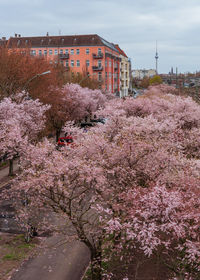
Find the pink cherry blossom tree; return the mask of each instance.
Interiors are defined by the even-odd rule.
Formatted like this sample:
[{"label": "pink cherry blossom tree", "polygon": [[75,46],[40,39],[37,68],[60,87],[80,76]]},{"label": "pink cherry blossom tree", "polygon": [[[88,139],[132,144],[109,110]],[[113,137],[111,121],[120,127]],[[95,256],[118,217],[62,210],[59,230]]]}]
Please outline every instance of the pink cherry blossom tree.
[{"label": "pink cherry blossom tree", "polygon": [[67,84],[61,88],[56,89],[54,93],[52,90],[51,94],[45,94],[41,100],[47,104],[51,104],[51,109],[47,113],[47,117],[50,128],[56,130],[56,139],[58,140],[63,127],[66,121],[73,121],[76,123],[91,115],[98,109],[101,107],[103,107],[108,97],[99,90],[92,90],[87,88],[83,88],[77,84]]},{"label": "pink cherry blossom tree", "polygon": [[10,162],[10,167],[9,174],[12,175],[13,171],[13,158],[18,155],[22,154],[27,147],[28,143],[36,140],[38,134],[44,127],[45,121],[45,117],[44,113],[49,109],[49,106],[42,105],[38,100],[34,100],[23,98],[21,103],[17,102],[23,97],[21,96],[16,97],[16,101],[11,100],[10,98],[6,98],[1,101],[0,106],[0,128],[1,132],[0,139],[0,152],[2,155],[6,155]]},{"label": "pink cherry blossom tree", "polygon": [[64,95],[63,100],[66,104],[70,104],[70,106],[68,106],[68,114],[71,118],[68,120],[75,121],[75,122],[83,119],[88,116],[90,116],[101,107],[103,107],[107,99],[105,94],[104,96],[100,90],[93,90],[86,88],[82,88],[80,85],[76,84],[68,84],[63,87],[63,91]]},{"label": "pink cherry blossom tree", "polygon": [[[200,237],[199,230],[200,218],[199,211],[200,203],[199,194],[200,178],[199,173],[200,169],[199,154],[196,148],[199,142],[194,140],[200,129],[198,117],[200,110],[197,104],[190,99],[186,99],[166,93],[162,90],[156,91],[152,88],[152,92],[135,100],[128,98],[124,100],[111,100],[106,103],[104,109],[98,113],[107,116],[108,120],[104,126],[100,124],[91,129],[88,133],[84,133],[70,123],[66,125],[65,130],[73,132],[74,144],[57,151],[54,145],[46,140],[36,145],[30,145],[21,164],[24,171],[15,182],[13,186],[12,195],[20,196],[21,192],[26,192],[30,202],[27,208],[20,207],[21,218],[27,217],[27,213],[33,213],[32,208],[40,212],[51,209],[57,213],[65,220],[69,220],[76,230],[76,236],[87,245],[91,252],[92,274],[93,279],[102,279],[102,265],[103,251],[107,246],[112,247],[116,254],[121,254],[123,248],[133,251],[139,249],[149,258],[153,252],[157,252],[165,263],[173,272],[177,279],[187,279],[195,280],[199,278],[200,264],[199,260],[200,252]],[[191,144],[192,148],[186,150],[186,142]]]}]

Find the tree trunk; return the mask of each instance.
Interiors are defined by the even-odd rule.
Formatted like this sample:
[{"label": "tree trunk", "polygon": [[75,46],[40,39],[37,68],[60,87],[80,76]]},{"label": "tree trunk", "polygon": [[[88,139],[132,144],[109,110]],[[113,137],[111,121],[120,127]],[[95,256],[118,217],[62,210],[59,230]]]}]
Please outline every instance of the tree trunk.
[{"label": "tree trunk", "polygon": [[102,256],[101,252],[93,252],[93,255],[91,257],[91,272],[92,280],[101,280],[102,278]]},{"label": "tree trunk", "polygon": [[97,246],[97,248],[92,248],[94,249],[89,251],[91,251],[91,270],[92,280],[101,280],[102,278],[102,246],[102,242],[100,239]]},{"label": "tree trunk", "polygon": [[13,159],[10,159],[9,162],[9,176],[13,176]]},{"label": "tree trunk", "polygon": [[58,142],[58,139],[60,136],[61,131],[60,130],[56,130],[56,142]]}]

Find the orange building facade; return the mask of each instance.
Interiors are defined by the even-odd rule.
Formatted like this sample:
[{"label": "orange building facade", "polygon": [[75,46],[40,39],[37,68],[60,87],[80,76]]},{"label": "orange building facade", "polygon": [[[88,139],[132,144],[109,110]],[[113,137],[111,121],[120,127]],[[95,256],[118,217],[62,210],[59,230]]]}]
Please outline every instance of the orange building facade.
[{"label": "orange building facade", "polygon": [[57,36],[50,36],[37,37],[26,37],[16,36],[9,39],[7,44],[8,48],[15,48],[20,49],[29,48],[31,56],[44,56],[52,63],[61,63],[68,71],[69,69],[73,72],[80,73],[87,70],[89,76],[98,80],[101,84],[102,89],[115,94],[118,95],[120,90],[120,62],[121,60],[119,51],[114,44],[110,43],[96,34],[92,35]]}]

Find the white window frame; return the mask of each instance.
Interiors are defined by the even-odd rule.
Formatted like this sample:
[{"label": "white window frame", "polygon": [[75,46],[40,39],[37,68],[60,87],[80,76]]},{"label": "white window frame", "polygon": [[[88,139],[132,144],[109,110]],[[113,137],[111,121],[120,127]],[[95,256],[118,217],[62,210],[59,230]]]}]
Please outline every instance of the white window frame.
[{"label": "white window frame", "polygon": [[80,60],[77,60],[76,62],[76,66],[79,67],[80,67]]},{"label": "white window frame", "polygon": [[86,66],[89,67],[90,65],[90,60],[86,60]]}]

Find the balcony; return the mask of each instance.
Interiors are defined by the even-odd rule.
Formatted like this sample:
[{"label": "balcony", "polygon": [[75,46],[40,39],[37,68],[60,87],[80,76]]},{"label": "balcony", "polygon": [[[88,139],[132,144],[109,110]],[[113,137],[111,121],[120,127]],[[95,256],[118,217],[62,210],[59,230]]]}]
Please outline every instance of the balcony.
[{"label": "balcony", "polygon": [[103,66],[92,66],[93,71],[103,71]]},{"label": "balcony", "polygon": [[97,54],[93,53],[93,58],[96,59],[102,59],[103,57],[103,53],[99,53]]},{"label": "balcony", "polygon": [[115,66],[114,71],[118,71],[118,69],[120,68],[116,67]]},{"label": "balcony", "polygon": [[58,54],[59,59],[69,59],[69,54]]}]

